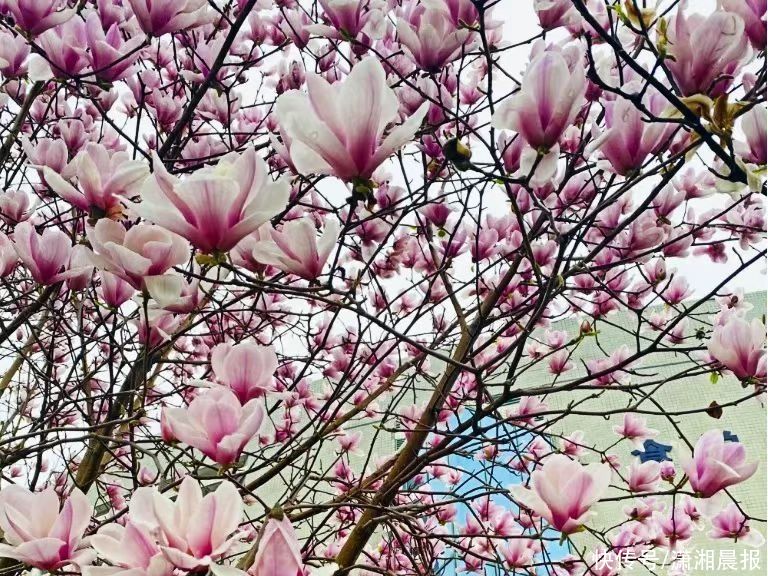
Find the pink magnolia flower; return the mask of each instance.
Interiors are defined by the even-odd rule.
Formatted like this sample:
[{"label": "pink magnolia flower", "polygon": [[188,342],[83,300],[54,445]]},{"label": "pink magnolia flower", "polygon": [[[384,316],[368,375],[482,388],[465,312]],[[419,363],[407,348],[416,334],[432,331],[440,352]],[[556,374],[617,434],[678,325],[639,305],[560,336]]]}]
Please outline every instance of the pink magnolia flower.
[{"label": "pink magnolia flower", "polygon": [[203,496],[202,490],[197,481],[188,476],[182,481],[175,501],[153,488],[143,487],[136,490],[131,501],[130,514],[131,520],[145,527],[158,538],[160,550],[168,561],[181,570],[190,571],[207,567],[227,553],[234,540],[231,536],[238,528],[243,512],[243,503],[234,485],[227,481],[222,481],[216,490]]},{"label": "pink magnolia flower", "polygon": [[285,223],[279,231],[274,229],[270,229],[271,241],[260,241],[254,244],[252,250],[253,258],[261,263],[271,265],[287,273],[294,274],[308,280],[314,280],[319,277],[338,239],[340,226],[337,220],[332,218],[326,221],[325,228],[320,238],[317,238],[315,226],[308,218],[293,220]]},{"label": "pink magnolia flower", "polygon": [[[649,154],[655,153],[667,140],[675,125],[658,121],[648,122],[643,120],[642,112],[628,100],[621,98],[614,101],[606,102],[606,130],[590,144],[590,149],[599,149],[617,174],[626,175],[642,166]],[[649,99],[648,105],[653,114],[660,114],[664,107],[668,106],[661,95]]]},{"label": "pink magnolia flower", "polygon": [[632,492],[653,492],[656,488],[660,479],[661,471],[661,464],[653,460],[649,460],[642,463],[636,458],[629,467],[629,476],[627,480],[628,489]]},{"label": "pink magnolia flower", "polygon": [[252,565],[247,572],[253,576],[302,576],[304,567],[301,556],[301,547],[293,527],[288,517],[284,515],[280,518],[269,518],[260,536],[258,548]]},{"label": "pink magnolia flower", "polygon": [[701,509],[707,509],[711,510],[714,506],[715,508],[720,504],[716,500],[705,502],[698,500],[698,501],[686,495],[678,506],[679,510],[683,512],[693,522],[697,529],[701,529],[703,526]]},{"label": "pink magnolia flower", "polygon": [[52,487],[40,492],[32,492],[20,485],[9,485],[0,491],[0,525],[5,543],[0,543],[0,557],[11,558],[25,564],[49,571],[53,571],[68,564],[87,564],[92,555],[81,546],[83,535],[89,523],[93,508],[83,493],[75,489],[67,499],[59,512],[59,497]]},{"label": "pink magnolia flower", "polygon": [[72,18],[52,29],[46,31],[39,36],[38,43],[45,52],[47,61],[51,64],[52,74],[58,76],[75,76],[84,71],[90,64],[89,56],[86,51],[87,45],[86,24],[81,18]]},{"label": "pink magnolia flower", "polygon": [[633,500],[631,505],[623,508],[623,513],[629,518],[641,523],[645,523],[652,519],[654,512],[658,512],[664,509],[664,502],[654,497],[650,496],[648,497],[638,498]]},{"label": "pink magnolia flower", "polygon": [[21,142],[24,152],[29,160],[30,164],[41,170],[44,165],[56,172],[60,174],[67,164],[68,151],[64,141],[59,139],[43,138],[38,139],[34,145],[25,137],[21,136]]},{"label": "pink magnolia flower", "polygon": [[556,28],[575,24],[580,18],[578,13],[574,8],[571,0],[534,0],[533,7],[543,30],[552,30]]},{"label": "pink magnolia flower", "polygon": [[15,227],[13,237],[14,245],[20,259],[29,270],[35,281],[44,285],[54,284],[65,278],[63,270],[69,262],[72,249],[70,238],[62,231],[54,228],[46,228],[41,236],[29,222],[22,222]]},{"label": "pink magnolia flower", "polygon": [[562,374],[574,368],[574,364],[570,358],[570,352],[566,349],[561,349],[549,356],[548,363],[548,369],[550,373],[557,375]]},{"label": "pink magnolia flower", "polygon": [[4,30],[0,30],[0,71],[6,78],[10,78],[22,76],[27,73],[26,60],[30,53],[30,46],[21,34],[13,34]]},{"label": "pink magnolia flower", "polygon": [[72,8],[67,8],[66,0],[5,0],[4,5],[13,17],[17,25],[31,34],[36,35],[57,25],[64,23],[75,15],[76,11]]},{"label": "pink magnolia flower", "polygon": [[78,154],[63,172],[77,178],[78,189],[69,183],[64,177],[48,167],[43,168],[44,178],[49,187],[62,198],[74,206],[96,217],[104,216],[113,217],[121,214],[120,197],[129,197],[134,195],[149,173],[146,163],[132,159],[127,152],[117,152],[111,153],[103,145],[96,143],[88,143],[85,149]]},{"label": "pink magnolia flower", "polygon": [[99,13],[91,12],[86,19],[86,36],[90,53],[91,67],[97,77],[108,82],[112,82],[124,78],[133,72],[132,66],[138,55],[138,49],[144,41],[140,36],[136,36],[125,42],[118,24],[114,23],[104,32]]},{"label": "pink magnolia flower", "polygon": [[13,226],[28,219],[32,214],[37,202],[31,202],[28,194],[21,190],[9,190],[0,195],[0,219]]},{"label": "pink magnolia flower", "polygon": [[429,222],[438,227],[441,228],[445,226],[449,217],[453,213],[453,209],[449,204],[442,202],[431,202],[419,210],[419,211]]},{"label": "pink magnolia flower", "polygon": [[[626,371],[630,365],[624,362],[631,356],[629,348],[625,345],[622,345],[607,358],[600,358],[587,360],[586,364],[589,374],[602,374],[595,378],[595,384],[601,386],[609,386],[613,384],[623,385],[630,380],[630,373]],[[616,370],[611,369],[623,363],[623,367]]]},{"label": "pink magnolia flower", "polygon": [[766,12],[768,4],[767,0],[720,0],[720,4],[723,9],[738,15],[744,20],[746,33],[755,50],[765,50],[767,37],[766,28]]},{"label": "pink magnolia flower", "polygon": [[100,274],[101,280],[99,291],[104,302],[110,307],[117,308],[130,299],[136,292],[136,288],[118,276],[109,272],[102,270]]},{"label": "pink magnolia flower", "polygon": [[201,299],[200,281],[195,279],[187,283],[182,276],[175,273],[169,273],[158,276],[148,276],[144,278],[144,284],[155,305],[167,311],[179,313],[189,313],[197,308]]},{"label": "pink magnolia flower", "polygon": [[397,19],[397,30],[399,41],[410,54],[415,62],[421,69],[432,72],[438,72],[447,64],[459,56],[463,47],[468,51],[472,47],[468,45],[472,31],[466,28],[457,28],[452,21],[449,13],[440,5],[419,3],[413,2],[405,10],[404,16]]},{"label": "pink magnolia flower", "polygon": [[745,298],[744,288],[736,288],[736,289],[721,296],[715,299],[722,312],[718,315],[716,325],[724,323],[719,320],[726,320],[732,313],[743,314],[753,309],[753,305]]},{"label": "pink magnolia flower", "polygon": [[692,489],[702,497],[707,498],[727,487],[743,482],[753,475],[757,469],[758,461],[747,463],[745,448],[740,442],[725,442],[721,430],[710,430],[700,437],[695,446],[692,458],[686,454],[681,458],[681,467],[687,475]]},{"label": "pink magnolia flower", "polygon": [[229,388],[243,405],[252,399],[264,397],[268,391],[274,390],[274,381],[273,376],[278,367],[278,360],[273,348],[269,346],[262,346],[246,342],[242,342],[238,344],[222,343],[214,347],[211,354],[211,366],[217,381]]},{"label": "pink magnolia flower", "polygon": [[261,400],[252,400],[242,406],[233,392],[223,386],[211,389],[196,397],[187,408],[178,408],[168,407],[164,409],[164,419],[168,430],[173,437],[197,449],[223,467],[235,463],[248,442],[254,438],[260,429],[265,413]]},{"label": "pink magnolia flower", "polygon": [[163,555],[157,543],[146,527],[129,519],[124,526],[114,523],[109,523],[100,528],[97,534],[90,537],[89,542],[99,556],[110,562],[111,566],[87,566],[82,568],[83,576],[170,576],[173,572],[173,566]]},{"label": "pink magnolia flower", "polygon": [[761,382],[766,380],[766,328],[759,319],[754,319],[750,322],[735,313],[727,318],[725,325],[716,325],[711,339],[708,345],[708,351],[714,358],[734,374],[738,378],[743,381],[755,379]]},{"label": "pink magnolia flower", "polygon": [[663,535],[667,540],[666,544],[671,548],[675,548],[678,542],[690,539],[693,534],[696,527],[690,516],[686,512],[683,506],[678,505],[668,514],[662,516],[657,519],[657,525]]},{"label": "pink magnolia flower", "polygon": [[4,233],[0,232],[0,277],[5,277],[11,274],[15,268],[19,260],[18,255],[11,240]]},{"label": "pink magnolia flower", "polygon": [[263,226],[240,241],[230,253],[230,257],[232,264],[262,275],[270,273],[270,267],[256,260],[253,254],[253,247],[263,241],[271,242],[271,235],[269,231],[271,227],[267,226]]},{"label": "pink magnolia flower", "polygon": [[160,227],[146,224],[138,224],[126,231],[122,224],[108,219],[100,219],[94,227],[87,230],[87,236],[93,248],[92,258],[95,265],[101,269],[115,274],[137,289],[143,289],[145,278],[164,274],[169,268],[186,262],[189,258],[189,249],[187,244],[181,237]]},{"label": "pink magnolia flower", "polygon": [[141,29],[147,34],[153,36],[160,36],[201,25],[211,21],[207,11],[208,4],[206,0],[128,0]]},{"label": "pink magnolia flower", "polygon": [[742,116],[739,121],[740,126],[746,138],[746,142],[736,142],[735,146],[737,153],[741,156],[744,161],[762,166],[764,166],[768,161],[767,129],[766,128],[768,113],[765,106],[758,104],[751,109]]},{"label": "pink magnolia flower", "polygon": [[380,37],[382,32],[382,25],[385,24],[383,12],[378,2],[359,0],[318,0],[323,9],[323,14],[330,25],[318,24],[310,24],[307,28],[309,32],[336,39],[350,38],[355,40],[362,31],[371,37]]},{"label": "pink magnolia flower", "polygon": [[694,167],[690,166],[680,173],[682,174],[674,179],[672,183],[675,188],[683,192],[686,199],[690,199],[706,197],[715,193],[717,181],[715,177],[707,171],[697,171]]},{"label": "pink magnolia flower", "polygon": [[583,431],[577,430],[561,439],[560,444],[562,453],[577,459],[586,452],[586,447],[584,437],[585,436]]},{"label": "pink magnolia flower", "polygon": [[89,286],[93,276],[94,268],[91,258],[91,251],[85,246],[80,243],[72,247],[65,277],[68,288],[73,291],[83,290]]},{"label": "pink magnolia flower", "polygon": [[500,105],[493,116],[492,123],[495,128],[516,131],[532,148],[548,150],[554,146],[568,127],[575,119],[583,103],[586,89],[586,79],[583,64],[579,57],[570,66],[565,53],[552,49],[541,51],[533,57],[525,72],[520,90]]},{"label": "pink magnolia flower", "polygon": [[300,9],[283,10],[278,16],[279,19],[277,25],[281,32],[296,46],[301,49],[305,48],[309,42],[311,31],[311,20],[305,11]]},{"label": "pink magnolia flower", "polygon": [[506,544],[501,547],[501,553],[507,566],[511,569],[521,568],[525,568],[531,565],[535,555],[541,551],[541,545],[535,540],[517,535],[507,540]]},{"label": "pink magnolia flower", "polygon": [[180,326],[184,318],[166,311],[150,308],[145,312],[142,307],[139,311],[139,318],[133,322],[135,324],[139,343],[144,344],[151,348],[157,346],[170,339]]},{"label": "pink magnolia flower", "polygon": [[376,169],[392,154],[412,139],[429,107],[428,102],[424,104],[402,124],[384,136],[385,128],[395,120],[398,113],[399,103],[394,91],[387,84],[385,71],[377,58],[366,58],[353,67],[345,81],[331,85],[321,77],[311,73],[307,75],[307,95],[292,89],[279,96],[276,107],[276,118],[290,140],[290,157],[298,172],[304,174],[315,173],[332,174],[345,181],[368,180]]},{"label": "pink magnolia flower", "polygon": [[[452,21],[457,28],[461,26],[470,27],[477,27],[479,20],[479,14],[473,0],[437,0],[433,3],[447,11]],[[490,28],[498,23],[494,21],[486,21],[486,27]],[[488,12],[486,12],[486,17],[488,16]]]},{"label": "pink magnolia flower", "polygon": [[706,16],[697,13],[686,15],[688,1],[684,0],[678,4],[677,11],[669,25],[667,32],[669,53],[673,58],[665,62],[684,96],[689,96],[700,93],[715,97],[724,93],[732,83],[733,77],[740,67],[744,59],[749,53],[749,43],[743,19],[734,13],[717,10]]},{"label": "pink magnolia flower", "polygon": [[241,154],[231,153],[221,158],[214,167],[206,167],[181,180],[167,172],[158,156],[154,155],[154,173],[145,183],[141,191],[142,202],[131,206],[138,215],[187,239],[194,246],[205,253],[226,252],[233,248],[237,243],[282,210],[287,204],[290,188],[286,180],[270,181],[265,163],[256,154],[253,148],[249,147]]},{"label": "pink magnolia flower", "polygon": [[592,464],[585,466],[561,454],[555,454],[546,458],[541,466],[531,474],[532,489],[516,486],[509,487],[513,498],[522,505],[539,515],[556,529],[566,534],[574,533],[584,524],[590,515],[589,510],[602,496],[608,488],[611,477],[611,468],[604,464]]},{"label": "pink magnolia flower", "polygon": [[614,433],[628,439],[632,440],[639,445],[645,440],[653,437],[658,434],[658,430],[648,428],[646,425],[646,419],[631,413],[625,413],[623,417],[623,421],[621,425],[615,426],[613,428]]},{"label": "pink magnolia flower", "polygon": [[492,257],[500,251],[498,232],[493,229],[480,229],[470,234],[470,252],[472,256],[472,262],[479,262]]},{"label": "pink magnolia flower", "polygon": [[663,461],[661,464],[660,475],[662,479],[669,482],[673,481],[676,474],[676,469],[674,463],[670,461]]},{"label": "pink magnolia flower", "polygon": [[763,536],[757,531],[750,528],[748,518],[740,511],[738,506],[734,503],[730,503],[727,507],[714,516],[712,520],[712,529],[708,534],[710,538],[717,539],[727,539],[736,542],[741,541],[751,546],[760,547],[764,544],[765,540]]},{"label": "pink magnolia flower", "polygon": [[362,440],[362,432],[355,432],[353,433],[345,432],[336,438],[339,445],[339,449],[342,454],[359,454],[360,452],[359,448]]},{"label": "pink magnolia flower", "polygon": [[96,0],[96,5],[105,29],[109,28],[113,24],[120,24],[128,20],[131,16],[131,12],[127,5],[122,3],[122,0],[118,3],[113,0]]}]

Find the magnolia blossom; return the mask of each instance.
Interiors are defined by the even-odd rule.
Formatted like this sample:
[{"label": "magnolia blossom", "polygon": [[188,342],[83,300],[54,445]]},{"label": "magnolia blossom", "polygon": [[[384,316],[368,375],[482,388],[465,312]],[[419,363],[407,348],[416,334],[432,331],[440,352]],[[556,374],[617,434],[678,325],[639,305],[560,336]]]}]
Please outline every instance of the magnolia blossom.
[{"label": "magnolia blossom", "polygon": [[567,534],[577,531],[587,520],[590,515],[589,510],[603,495],[609,486],[611,475],[611,468],[605,464],[592,464],[585,466],[561,454],[555,454],[546,458],[541,466],[531,474],[531,489],[520,486],[511,486],[510,491],[515,500],[543,518],[557,530]]},{"label": "magnolia blossom", "polygon": [[308,280],[315,280],[322,272],[324,266],[335,246],[339,236],[340,226],[337,220],[331,218],[326,221],[325,229],[318,240],[314,224],[307,218],[287,222],[280,230],[270,229],[271,241],[259,241],[252,246],[252,254],[254,259],[264,264],[270,264],[285,272],[294,274]]},{"label": "magnolia blossom", "polygon": [[766,26],[766,13],[768,2],[765,0],[720,0],[720,4],[724,10],[737,14],[744,20],[746,33],[755,50],[765,50],[767,37]]},{"label": "magnolia blossom", "polygon": [[405,15],[397,20],[397,29],[399,40],[411,55],[418,66],[423,69],[432,72],[439,72],[442,67],[459,56],[463,46],[467,51],[472,48],[468,44],[472,31],[466,28],[457,28],[452,21],[448,12],[441,6],[430,5],[414,2],[410,6]]},{"label": "magnolia blossom", "polygon": [[[606,130],[590,145],[590,149],[599,149],[616,173],[624,175],[641,168],[648,155],[657,152],[669,137],[674,125],[660,121],[648,122],[644,120],[642,114],[634,104],[624,98],[606,104]],[[660,95],[648,100],[657,105],[651,107],[652,113],[661,113],[662,109],[668,105]]]},{"label": "magnolia blossom", "polygon": [[646,424],[646,419],[629,412],[624,414],[622,424],[613,427],[613,432],[623,437],[634,441],[636,445],[641,445],[644,440],[654,437],[659,433],[658,430],[648,428]]},{"label": "magnolia blossom", "polygon": [[59,512],[59,497],[52,487],[40,492],[32,492],[20,485],[8,485],[0,491],[0,525],[5,543],[0,543],[0,557],[15,559],[22,563],[48,571],[53,571],[69,564],[87,564],[92,556],[89,551],[82,546],[83,535],[90,521],[93,507],[84,494],[78,490],[74,490],[64,503]]},{"label": "magnolia blossom", "polygon": [[110,220],[102,219],[92,228],[88,228],[87,235],[94,251],[92,257],[94,264],[101,269],[115,274],[137,289],[143,289],[146,277],[161,275],[171,267],[182,264],[189,259],[189,248],[182,238],[158,226],[138,224],[126,231],[122,224]]},{"label": "magnolia blossom", "polygon": [[46,166],[59,173],[66,167],[68,154],[67,147],[63,140],[47,138],[39,138],[33,145],[26,137],[22,137],[21,140],[22,147],[29,160],[30,163],[42,171],[42,167]]},{"label": "magnolia blossom", "polygon": [[130,299],[135,294],[136,290],[133,286],[115,274],[102,270],[100,273],[101,282],[98,288],[101,298],[108,307],[117,308]]},{"label": "magnolia blossom", "polygon": [[74,16],[76,12],[74,8],[68,8],[66,0],[5,0],[3,4],[13,17],[17,25],[31,34],[36,35],[68,20]]},{"label": "magnolia blossom", "polygon": [[[609,386],[613,384],[625,385],[629,380],[631,375],[626,371],[630,364],[625,361],[631,356],[629,349],[626,345],[623,345],[612,352],[608,358],[598,358],[587,360],[586,363],[587,369],[590,374],[602,374],[594,379],[597,386]],[[623,368],[615,369],[613,368],[621,364]]]},{"label": "magnolia blossom", "polygon": [[128,0],[142,30],[146,33],[153,36],[160,36],[207,23],[210,19],[207,14],[208,4],[206,0]]},{"label": "magnolia blossom", "polygon": [[762,547],[765,540],[760,532],[751,528],[748,519],[735,503],[730,503],[716,515],[712,519],[712,529],[708,534],[710,538],[717,539],[726,539],[736,542],[740,541],[751,546]]},{"label": "magnolia blossom", "polygon": [[660,479],[661,473],[661,464],[653,460],[649,460],[642,463],[636,458],[629,467],[629,476],[627,481],[628,489],[633,492],[651,492],[655,490]]},{"label": "magnolia blossom", "polygon": [[575,119],[583,103],[586,89],[586,80],[584,68],[580,59],[570,64],[564,53],[553,49],[541,51],[533,57],[523,77],[521,89],[498,106],[491,122],[495,128],[516,131],[532,148],[548,150],[555,145],[568,127]]},{"label": "magnolia blossom", "polygon": [[279,518],[269,518],[260,536],[259,544],[254,561],[248,572],[255,576],[302,576],[304,567],[301,556],[301,546],[298,540],[294,529],[288,517],[283,515]]},{"label": "magnolia blossom", "polygon": [[9,190],[0,195],[0,219],[11,225],[17,224],[28,219],[32,214],[37,202],[32,202],[29,195],[21,190]]},{"label": "magnolia blossom", "polygon": [[46,228],[42,234],[38,234],[30,223],[22,222],[15,227],[13,239],[15,248],[20,259],[29,270],[35,281],[44,285],[53,284],[65,279],[64,269],[69,262],[72,249],[71,239],[63,231],[53,228]]},{"label": "magnolia blossom", "polygon": [[137,334],[139,343],[153,347],[169,340],[179,327],[183,318],[165,311],[153,308],[149,308],[145,313],[144,309],[140,307],[139,314],[139,318],[132,322],[136,327]]},{"label": "magnolia blossom", "polygon": [[340,452],[346,454],[359,454],[360,452],[359,448],[363,437],[361,432],[351,433],[345,432],[337,437]]},{"label": "magnolia blossom", "polygon": [[0,63],[0,72],[7,78],[22,76],[28,71],[25,62],[30,53],[30,47],[22,35],[15,35],[4,30],[0,30]]},{"label": "magnolia blossom", "polygon": [[174,273],[170,273],[159,276],[148,276],[144,278],[144,284],[155,305],[170,312],[187,313],[193,311],[199,303],[201,294],[199,281],[195,279],[191,282],[186,282],[182,276]]},{"label": "magnolia blossom", "polygon": [[114,22],[105,32],[99,15],[95,12],[91,12],[86,19],[86,35],[90,51],[91,67],[98,78],[110,82],[124,78],[132,72],[133,63],[138,56],[138,49],[144,40],[138,35],[124,42],[119,26]]},{"label": "magnolia blossom", "polygon": [[13,243],[5,234],[0,232],[0,277],[5,277],[12,273],[16,266],[19,259]]},{"label": "magnolia blossom", "polygon": [[665,62],[683,94],[688,96],[700,93],[714,97],[723,94],[731,84],[734,75],[749,52],[749,40],[744,31],[745,26],[742,18],[734,13],[717,10],[706,16],[697,13],[687,14],[688,0],[682,0],[667,29],[668,43],[668,50],[672,58]]},{"label": "magnolia blossom", "polygon": [[343,39],[344,37],[354,39],[362,32],[371,37],[380,37],[383,31],[384,15],[380,3],[375,1],[353,0],[318,0],[323,9],[323,13],[330,25],[320,24],[311,24],[306,27],[308,32],[332,38]]},{"label": "magnolia blossom", "polygon": [[213,348],[211,355],[211,365],[217,380],[231,390],[237,397],[241,404],[245,405],[250,400],[265,396],[267,392],[274,389],[273,375],[278,366],[278,359],[272,347],[262,346],[246,342],[236,344],[222,343]]},{"label": "magnolia blossom", "polygon": [[758,461],[746,463],[746,454],[744,446],[738,442],[725,442],[721,430],[710,430],[700,437],[695,446],[692,459],[685,453],[682,458],[682,467],[688,478],[692,489],[702,497],[707,498],[728,487],[742,482],[752,476],[758,468]]},{"label": "magnolia blossom", "polygon": [[307,95],[292,89],[278,97],[276,112],[278,121],[290,140],[289,154],[293,164],[301,174],[317,173],[332,174],[345,181],[368,180],[376,169],[391,155],[412,139],[430,105],[425,103],[403,123],[384,136],[385,128],[396,119],[399,105],[395,92],[387,84],[384,69],[376,58],[366,58],[354,66],[345,81],[331,85],[318,75],[307,74]]},{"label": "magnolia blossom", "polygon": [[201,169],[184,179],[175,178],[166,170],[158,156],[154,156],[154,173],[145,183],[141,191],[142,202],[131,205],[138,215],[186,238],[194,246],[205,253],[226,252],[233,248],[237,243],[282,210],[287,203],[290,187],[286,180],[270,181],[265,163],[256,154],[254,148],[250,147],[240,154],[231,153],[221,158],[215,166]]},{"label": "magnolia blossom", "polygon": [[675,466],[673,462],[667,460],[661,463],[660,474],[661,479],[671,482],[673,481],[676,474],[676,470]]},{"label": "magnolia blossom", "polygon": [[755,318],[750,322],[738,315],[731,314],[724,325],[716,325],[711,339],[708,345],[708,350],[711,356],[732,372],[738,378],[744,381],[754,379],[761,382],[766,380],[766,329],[760,320]]},{"label": "magnolia blossom", "polygon": [[541,27],[545,30],[551,30],[559,27],[573,25],[579,20],[579,15],[572,4],[571,0],[534,0],[533,7],[539,21]]},{"label": "magnolia blossom", "polygon": [[196,397],[187,408],[164,408],[163,415],[166,431],[174,438],[199,450],[222,466],[230,465],[237,460],[248,442],[254,438],[260,429],[265,413],[261,401],[252,400],[242,406],[234,393],[226,388],[220,387],[211,389]]},{"label": "magnolia blossom", "polygon": [[153,488],[144,487],[137,489],[132,498],[130,511],[131,520],[148,529],[159,538],[159,547],[166,559],[179,569],[187,571],[204,568],[227,553],[234,540],[231,536],[237,529],[242,517],[243,504],[236,488],[229,481],[222,481],[216,490],[203,496],[202,490],[198,482],[187,476],[181,483],[175,501]]},{"label": "magnolia blossom", "polygon": [[114,523],[108,524],[99,529],[98,533],[90,537],[89,542],[99,556],[109,561],[112,566],[91,566],[83,567],[83,576],[170,576],[173,572],[173,566],[162,553],[158,544],[145,526],[129,519],[124,526]]},{"label": "magnolia blossom", "polygon": [[501,548],[501,553],[507,566],[512,569],[529,567],[532,563],[535,555],[541,551],[541,544],[534,539],[522,537],[521,535],[515,535],[506,542]]},{"label": "magnolia blossom", "polygon": [[91,258],[91,251],[83,245],[79,244],[72,247],[69,260],[67,267],[69,269],[65,275],[66,283],[70,290],[75,291],[83,290],[89,286],[93,276],[94,268]]},{"label": "magnolia blossom", "polygon": [[766,130],[768,112],[765,106],[757,104],[742,116],[739,121],[740,126],[745,136],[746,142],[736,142],[735,145],[736,150],[746,162],[752,163],[757,165],[764,166],[768,161],[767,128]]},{"label": "magnolia blossom", "polygon": [[696,527],[692,519],[683,506],[679,505],[674,507],[670,513],[664,514],[657,519],[657,525],[661,533],[666,539],[665,544],[671,548],[675,548],[678,542],[690,539],[693,534]]},{"label": "magnolia blossom", "polygon": [[72,18],[55,27],[42,33],[38,39],[38,43],[45,52],[47,61],[51,63],[52,74],[60,77],[78,75],[91,66],[87,50],[87,35],[85,22],[79,18]]},{"label": "magnolia blossom", "polygon": [[115,217],[121,213],[120,198],[134,195],[150,172],[145,162],[134,160],[125,152],[110,153],[102,144],[88,143],[85,149],[76,156],[64,172],[77,178],[79,190],[73,186],[57,172],[47,167],[42,168],[45,180],[51,189],[62,198],[74,206],[86,212],[101,216]]}]

